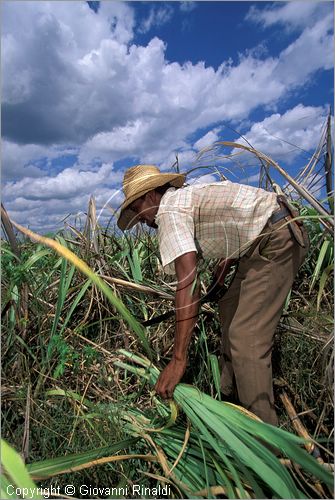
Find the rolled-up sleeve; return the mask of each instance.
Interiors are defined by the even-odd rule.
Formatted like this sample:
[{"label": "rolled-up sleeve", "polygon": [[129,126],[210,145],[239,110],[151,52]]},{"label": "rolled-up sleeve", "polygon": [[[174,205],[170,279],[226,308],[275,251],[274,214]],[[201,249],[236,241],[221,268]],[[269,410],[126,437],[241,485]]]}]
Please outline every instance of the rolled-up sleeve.
[{"label": "rolled-up sleeve", "polygon": [[178,257],[186,253],[194,251],[197,252],[194,236],[194,221],[191,210],[179,208],[174,208],[168,209],[166,208],[160,211],[156,217],[156,221],[158,226],[158,239],[161,258],[164,271],[168,274],[175,274],[174,260]]}]

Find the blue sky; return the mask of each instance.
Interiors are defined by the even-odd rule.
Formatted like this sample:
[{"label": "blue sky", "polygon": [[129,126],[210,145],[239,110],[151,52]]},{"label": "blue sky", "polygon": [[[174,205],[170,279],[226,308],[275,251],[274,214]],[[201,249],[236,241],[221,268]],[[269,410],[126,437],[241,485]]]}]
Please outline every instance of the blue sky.
[{"label": "blue sky", "polygon": [[[199,151],[219,140],[243,141],[232,129],[238,130],[257,149],[271,156],[293,175],[308,161],[318,143],[330,106],[333,102],[333,3],[312,1],[268,2],[219,1],[215,2],[105,2],[65,1],[11,1],[2,1],[2,200],[13,219],[42,233],[62,227],[64,216],[85,213],[90,195],[95,195],[102,225],[111,218],[111,208],[117,208],[123,199],[121,185],[124,169],[138,163],[155,163],[164,171],[170,170],[177,153],[181,170],[186,171],[197,165],[196,158]],[[256,184],[258,171],[254,160],[247,159],[242,168],[230,162],[231,179]],[[212,180],[214,175],[208,174],[205,180]]]}]

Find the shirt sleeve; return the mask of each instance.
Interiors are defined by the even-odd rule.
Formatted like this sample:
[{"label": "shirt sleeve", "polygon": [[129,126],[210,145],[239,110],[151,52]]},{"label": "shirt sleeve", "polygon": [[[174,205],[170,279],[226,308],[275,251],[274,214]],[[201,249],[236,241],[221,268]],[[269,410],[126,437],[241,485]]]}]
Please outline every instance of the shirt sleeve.
[{"label": "shirt sleeve", "polygon": [[165,210],[155,217],[158,227],[158,239],[161,258],[164,271],[168,274],[175,274],[174,260],[178,257],[186,253],[194,251],[197,252],[194,236],[194,220],[191,211],[183,209],[176,209],[174,208],[170,210]]}]

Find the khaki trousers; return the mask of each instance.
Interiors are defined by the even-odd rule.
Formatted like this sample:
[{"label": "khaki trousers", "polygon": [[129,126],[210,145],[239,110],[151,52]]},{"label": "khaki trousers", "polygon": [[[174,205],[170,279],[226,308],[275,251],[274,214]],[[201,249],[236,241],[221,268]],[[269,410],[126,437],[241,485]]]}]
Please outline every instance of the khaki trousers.
[{"label": "khaki trousers", "polygon": [[278,424],[277,417],[274,406],[271,357],[274,333],[280,318],[285,301],[298,270],[303,261],[308,250],[308,237],[305,229],[301,226],[305,247],[300,246],[292,235],[285,219],[273,224],[268,222],[261,235],[239,262],[236,274],[226,294],[219,302],[219,309],[222,334],[221,361],[222,365],[221,386],[224,395],[231,395],[235,381],[239,399],[242,405],[257,415],[264,421],[274,425]]}]

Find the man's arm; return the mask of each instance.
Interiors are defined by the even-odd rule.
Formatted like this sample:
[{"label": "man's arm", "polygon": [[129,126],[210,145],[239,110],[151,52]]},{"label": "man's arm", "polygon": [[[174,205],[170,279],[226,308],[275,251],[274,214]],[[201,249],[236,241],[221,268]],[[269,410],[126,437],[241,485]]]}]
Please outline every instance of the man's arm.
[{"label": "man's arm", "polygon": [[176,324],[175,339],[172,359],[162,372],[155,387],[156,392],[165,399],[171,398],[175,387],[180,381],[185,371],[187,362],[187,353],[189,345],[198,316],[200,293],[199,285],[197,282],[197,263],[196,252],[189,252],[182,255],[175,260],[175,268],[178,282],[175,301],[176,311]]}]

